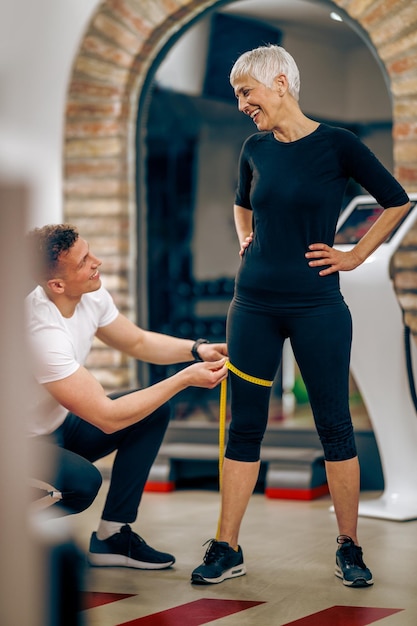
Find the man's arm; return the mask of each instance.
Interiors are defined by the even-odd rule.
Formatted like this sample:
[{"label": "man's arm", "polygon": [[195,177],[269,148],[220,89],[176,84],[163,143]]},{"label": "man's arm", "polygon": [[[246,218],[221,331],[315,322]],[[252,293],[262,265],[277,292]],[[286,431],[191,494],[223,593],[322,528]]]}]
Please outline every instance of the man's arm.
[{"label": "man's arm", "polygon": [[[123,315],[119,314],[117,318],[110,324],[97,330],[97,337],[106,344],[138,360],[150,363],[162,365],[194,361],[191,351],[195,340],[178,338],[158,333],[144,330],[137,326]],[[204,361],[217,361],[227,355],[226,344],[201,344],[198,349],[199,354]]]},{"label": "man's arm", "polygon": [[211,389],[218,385],[227,375],[228,371],[223,359],[215,362],[203,362],[193,364],[162,381],[151,386],[113,400],[108,398],[102,386],[86,368],[80,366],[76,372],[66,378],[44,385],[47,391],[54,397],[56,401],[70,411],[109,434],[131,425],[145,418],[179,392],[190,386],[201,387]]}]

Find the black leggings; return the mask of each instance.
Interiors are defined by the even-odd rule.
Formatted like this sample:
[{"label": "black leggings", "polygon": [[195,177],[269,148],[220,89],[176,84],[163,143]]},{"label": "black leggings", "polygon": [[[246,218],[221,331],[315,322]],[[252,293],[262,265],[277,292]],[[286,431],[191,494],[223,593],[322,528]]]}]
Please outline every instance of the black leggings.
[{"label": "black leggings", "polygon": [[[273,381],[281,361],[284,339],[289,338],[293,352],[308,392],[318,434],[321,441],[326,459],[330,461],[340,461],[355,457],[356,449],[349,405],[349,373],[352,327],[350,311],[344,302],[307,309],[303,309],[287,314],[266,312],[241,303],[234,299],[231,304],[227,322],[227,337],[230,362],[243,372],[252,376]],[[231,405],[232,415],[226,457],[238,461],[257,461],[260,457],[260,448],[267,424],[271,389],[244,380],[233,373],[229,373],[231,389]]]},{"label": "black leggings", "polygon": [[[149,472],[157,454],[168,425],[170,416],[169,404],[165,404],[149,416],[133,425],[108,435],[70,412],[64,422],[50,437],[35,437],[32,444],[38,448],[37,454],[50,454],[55,470],[35,477],[44,480],[63,493],[63,500],[51,507],[51,515],[61,515],[81,512],[92,504],[102,484],[102,478],[100,472],[92,463],[116,451],[111,473],[110,484],[102,516],[104,520],[131,523],[136,520],[138,509]],[[112,394],[112,399],[124,394]]]}]

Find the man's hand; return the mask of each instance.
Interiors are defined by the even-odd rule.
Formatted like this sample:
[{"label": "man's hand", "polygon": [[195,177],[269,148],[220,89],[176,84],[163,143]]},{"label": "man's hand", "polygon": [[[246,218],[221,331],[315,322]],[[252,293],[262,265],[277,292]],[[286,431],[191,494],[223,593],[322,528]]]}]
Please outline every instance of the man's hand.
[{"label": "man's hand", "polygon": [[200,357],[203,361],[218,361],[223,358],[228,356],[227,346],[226,343],[219,343],[215,344],[207,343],[201,343],[198,348],[198,353]]},{"label": "man's hand", "polygon": [[200,362],[190,365],[176,374],[176,376],[186,376],[186,386],[200,387],[210,389],[215,388],[221,381],[227,377],[228,369],[225,364],[226,360],[227,359],[223,358],[220,360],[209,362]]},{"label": "man's hand", "polygon": [[344,252],[331,247],[326,244],[320,243],[316,243],[309,246],[310,251],[305,254],[305,257],[310,260],[308,264],[311,267],[329,266],[327,268],[319,272],[319,276],[325,276],[340,271],[350,271],[359,266],[362,262],[354,250]]}]

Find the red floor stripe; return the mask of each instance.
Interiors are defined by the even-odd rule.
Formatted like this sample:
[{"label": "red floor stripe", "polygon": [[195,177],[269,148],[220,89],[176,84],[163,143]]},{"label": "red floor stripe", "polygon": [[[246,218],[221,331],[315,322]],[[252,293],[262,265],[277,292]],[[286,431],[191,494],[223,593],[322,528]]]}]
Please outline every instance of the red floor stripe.
[{"label": "red floor stripe", "polygon": [[169,493],[175,490],[176,485],[174,481],[161,482],[151,481],[147,481],[144,490],[147,492],[152,492]]},{"label": "red floor stripe", "polygon": [[393,609],[365,607],[339,606],[334,606],[327,609],[294,621],[288,623],[282,626],[366,626],[393,614],[401,611],[404,609]]},{"label": "red floor stripe", "polygon": [[82,592],[81,602],[82,600],[82,606],[84,610],[93,608],[107,604],[137,595],[137,594],[110,593],[107,592]]},{"label": "red floor stripe", "polygon": [[201,599],[180,606],[120,624],[119,626],[185,626],[199,626],[258,605],[264,602],[231,600]]}]

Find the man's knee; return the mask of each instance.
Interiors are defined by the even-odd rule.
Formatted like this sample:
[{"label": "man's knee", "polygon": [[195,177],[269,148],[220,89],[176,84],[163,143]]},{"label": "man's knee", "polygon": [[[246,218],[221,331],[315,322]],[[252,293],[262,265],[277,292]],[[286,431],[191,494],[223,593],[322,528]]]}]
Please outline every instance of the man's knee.
[{"label": "man's knee", "polygon": [[79,475],[77,480],[67,484],[67,486],[62,493],[63,498],[60,505],[65,508],[67,512],[72,514],[81,512],[87,509],[94,501],[99,491],[102,484],[102,477],[100,472],[93,464],[85,465],[82,476]]},{"label": "man's knee", "polygon": [[83,499],[88,503],[88,507],[94,501],[102,484],[102,476],[99,470],[93,465],[91,465],[83,480],[78,492]]}]

